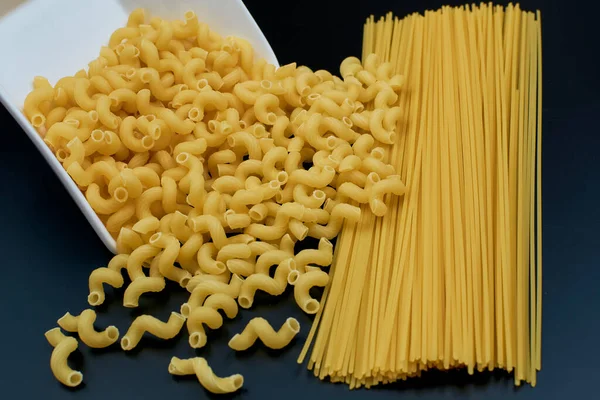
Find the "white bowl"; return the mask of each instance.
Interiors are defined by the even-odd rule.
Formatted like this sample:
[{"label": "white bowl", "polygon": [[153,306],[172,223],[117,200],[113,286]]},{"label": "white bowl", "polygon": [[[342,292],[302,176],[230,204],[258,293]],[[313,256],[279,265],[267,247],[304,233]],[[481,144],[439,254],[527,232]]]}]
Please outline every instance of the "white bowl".
[{"label": "white bowl", "polygon": [[21,126],[57,175],[99,237],[110,251],[116,254],[116,243],[78,188],[26,118],[21,111],[25,97],[31,91],[33,78],[38,75],[48,78],[53,85],[61,77],[72,75],[98,56],[101,45],[106,45],[111,34],[114,30],[125,25],[129,13],[136,8],[144,8],[152,14],[167,19],[182,19],[185,11],[194,10],[201,21],[208,23],[211,28],[222,35],[237,35],[250,41],[257,55],[263,57],[271,64],[278,65],[277,60],[267,40],[241,0],[16,0],[0,0],[0,51],[3,61],[0,65],[0,100]]}]

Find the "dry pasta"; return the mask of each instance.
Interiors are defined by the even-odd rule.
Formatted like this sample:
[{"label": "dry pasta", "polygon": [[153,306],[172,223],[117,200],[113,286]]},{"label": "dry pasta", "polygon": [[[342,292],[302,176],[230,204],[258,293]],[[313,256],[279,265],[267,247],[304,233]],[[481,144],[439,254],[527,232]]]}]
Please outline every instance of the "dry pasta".
[{"label": "dry pasta", "polygon": [[[541,29],[540,14],[522,11],[518,5],[498,6],[485,4],[445,8],[399,19],[389,13],[377,21],[371,16],[365,24],[362,61],[347,58],[340,68],[344,80],[352,76],[368,89],[359,92],[358,101],[367,103],[363,111],[355,111],[347,117],[357,128],[370,130],[370,135],[361,135],[352,145],[353,154],[361,160],[345,166],[335,182],[336,195],[327,199],[324,209],[331,212],[350,201],[363,204],[356,224],[346,224],[338,238],[328,284],[307,341],[299,357],[318,378],[347,383],[351,389],[404,380],[433,368],[444,370],[463,367],[471,374],[487,369],[501,368],[513,373],[516,386],[524,382],[536,386],[536,373],[541,367]],[[378,143],[396,142],[387,155],[378,150]],[[291,281],[297,283],[314,272],[293,275]],[[308,235],[329,233],[315,224]],[[400,194],[406,191],[405,196],[385,199],[385,194]]]},{"label": "dry pasta", "polygon": [[258,338],[266,346],[273,349],[281,349],[289,344],[300,330],[300,325],[296,319],[292,318],[288,318],[278,331],[276,332],[264,318],[256,317],[249,322],[242,332],[233,336],[229,342],[229,347],[237,351],[242,351],[251,347]]},{"label": "dry pasta", "polygon": [[288,276],[295,267],[295,262],[293,258],[289,258],[280,262],[275,271],[274,277],[272,278],[267,274],[256,273],[245,279],[241,285],[238,300],[239,303],[242,308],[250,308],[253,304],[255,293],[258,290],[264,291],[275,296],[280,295],[284,292],[288,282]]},{"label": "dry pasta", "polygon": [[50,359],[50,368],[56,379],[63,384],[67,386],[74,387],[80,385],[83,380],[83,376],[81,372],[72,370],[67,363],[68,356],[77,349],[78,343],[76,339],[72,337],[66,337],[60,330],[60,328],[53,328],[45,333],[45,337],[52,347],[54,348]]},{"label": "dry pasta", "polygon": [[244,379],[240,374],[236,374],[223,378],[216,376],[204,358],[198,357],[190,359],[180,359],[173,356],[168,368],[170,374],[175,375],[196,375],[201,385],[208,391],[212,393],[219,394],[231,393],[240,389],[243,385]]},{"label": "dry pasta", "polygon": [[326,272],[318,270],[312,270],[314,271],[307,272],[296,277],[292,275],[288,276],[288,280],[294,287],[294,297],[296,302],[303,311],[309,314],[313,314],[317,313],[320,307],[319,301],[310,296],[309,291],[312,287],[325,287],[329,281],[329,276]]},{"label": "dry pasta", "polygon": [[69,313],[67,313],[58,320],[58,325],[67,332],[77,332],[81,341],[91,348],[104,348],[110,346],[118,340],[119,335],[119,331],[116,327],[111,325],[102,331],[96,331],[94,327],[94,323],[96,319],[96,314],[94,310],[90,309],[86,309],[78,316],[74,316]]},{"label": "dry pasta", "polygon": [[180,314],[173,312],[166,323],[161,321],[150,315],[142,315],[136,318],[129,328],[126,333],[121,339],[121,347],[126,351],[131,350],[136,347],[145,332],[146,332],[165,340],[171,339],[179,333],[185,322],[185,318]]},{"label": "dry pasta", "polygon": [[205,301],[203,306],[192,309],[187,319],[187,327],[189,335],[189,342],[191,347],[198,348],[205,346],[207,340],[203,325],[205,324],[212,329],[218,329],[223,323],[223,319],[217,310],[223,310],[228,318],[235,318],[238,312],[237,302],[233,298],[224,293],[216,293],[209,296]]},{"label": "dry pasta", "polygon": [[[183,22],[149,18],[142,9],[133,11],[126,27],[116,30],[86,70],[52,84],[39,76],[34,81],[34,90],[25,100],[24,112],[116,240],[118,253],[106,267],[94,270],[89,279],[89,305],[98,306],[105,302],[104,284],[118,289],[124,285],[123,268],[132,282],[124,289],[123,306],[138,307],[143,294],[162,291],[170,280],[191,292],[188,301],[166,323],[146,314],[136,318],[120,341],[124,351],[135,348],[146,331],[165,340],[178,334],[186,320],[191,348],[206,346],[205,326],[215,330],[224,323],[220,310],[230,319],[238,313],[238,307],[251,308],[256,290],[280,296],[293,275],[299,304],[306,312],[313,312],[315,299],[309,299],[308,288],[321,285],[323,278],[309,264],[328,266],[332,261],[332,239],[341,231],[344,221],[356,223],[363,212],[354,202],[369,204],[378,215],[388,211],[391,195],[405,194],[399,172],[386,162],[386,143],[398,140],[396,123],[403,117],[399,94],[403,80],[371,58],[364,69],[352,59],[344,61],[343,79],[293,63],[279,68],[254,58],[253,50],[245,39],[219,36],[189,11]],[[259,337],[271,348],[285,347],[300,329],[297,321],[290,317],[278,333],[257,318],[230,343],[232,347],[249,346]],[[242,387],[242,377],[216,378],[203,359],[173,359],[169,371],[176,374],[196,374],[204,387],[215,393],[229,393]],[[118,340],[114,326],[101,333],[93,329],[95,313],[88,309],[76,318],[67,313],[59,322],[66,329],[79,332],[82,342],[99,348]],[[321,239],[318,249],[296,253],[295,245],[310,235]],[[344,183],[352,183],[363,196],[359,200],[346,193]],[[374,103],[386,109],[383,113],[370,111]]]}]

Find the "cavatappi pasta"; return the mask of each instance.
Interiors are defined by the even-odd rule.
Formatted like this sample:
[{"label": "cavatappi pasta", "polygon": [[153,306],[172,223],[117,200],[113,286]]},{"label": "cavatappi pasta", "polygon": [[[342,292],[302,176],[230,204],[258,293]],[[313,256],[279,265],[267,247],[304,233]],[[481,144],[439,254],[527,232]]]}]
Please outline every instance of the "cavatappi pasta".
[{"label": "cavatappi pasta", "polygon": [[168,367],[169,373],[173,375],[196,375],[201,385],[208,391],[212,393],[219,394],[231,393],[240,389],[243,385],[244,379],[242,375],[236,374],[224,378],[216,376],[204,358],[199,357],[188,359],[181,359],[173,357]]},{"label": "cavatappi pasta", "polygon": [[57,321],[58,325],[67,332],[77,332],[82,342],[92,348],[104,348],[110,346],[118,340],[119,335],[119,331],[116,327],[111,325],[102,331],[96,331],[94,327],[94,323],[96,319],[96,314],[94,310],[90,309],[85,309],[79,316],[74,316],[69,313],[67,313]]},{"label": "cavatappi pasta", "polygon": [[155,336],[165,340],[173,338],[179,333],[185,322],[185,317],[178,313],[172,312],[167,322],[161,321],[150,315],[141,315],[135,319],[125,334],[121,339],[121,347],[125,350],[131,350],[137,346],[143,335],[147,332]]},{"label": "cavatappi pasta", "polygon": [[78,342],[75,338],[65,336],[60,330],[60,328],[53,328],[45,333],[45,336],[50,345],[54,348],[51,355],[50,362],[50,368],[56,379],[63,384],[67,386],[74,387],[80,385],[83,380],[83,376],[81,372],[72,370],[67,364],[67,360],[70,354],[76,350],[78,346]]},{"label": "cavatappi pasta", "polygon": [[249,322],[242,332],[233,336],[229,342],[229,347],[237,351],[241,351],[246,350],[252,346],[258,338],[266,347],[273,349],[280,349],[288,345],[300,330],[300,323],[294,318],[288,318],[278,331],[274,330],[267,320],[260,317],[256,317],[249,321]]},{"label": "cavatappi pasta", "polygon": [[[135,349],[145,332],[166,340],[175,337],[186,324],[191,348],[207,346],[206,327],[217,330],[224,322],[223,316],[236,317],[239,307],[251,308],[257,290],[280,296],[292,281],[298,285],[296,297],[302,310],[310,313],[318,308],[318,301],[307,294],[311,286],[323,286],[327,273],[310,264],[326,267],[332,262],[332,242],[347,222],[353,226],[367,210],[383,216],[391,199],[406,191],[399,173],[388,161],[388,145],[400,140],[396,127],[403,117],[400,101],[404,77],[392,74],[392,65],[371,57],[362,62],[352,57],[342,62],[342,78],[292,63],[278,68],[256,58],[250,43],[239,37],[218,35],[189,10],[184,21],[169,21],[134,10],[125,28],[117,29],[87,69],[52,83],[36,76],[33,91],[25,98],[24,113],[83,193],[117,243],[118,253],[106,267],[98,268],[90,274],[88,303],[93,307],[105,303],[107,287],[120,288],[125,284],[123,272],[130,278],[123,295],[123,306],[136,309],[146,297],[163,290],[170,280],[189,292],[189,299],[165,322],[146,314],[136,318],[120,340],[123,350]],[[233,349],[247,348],[259,337],[268,347],[283,348],[300,330],[299,322],[290,317],[277,333],[263,319],[255,319],[229,343]],[[203,359],[173,359],[168,371],[175,374],[196,374],[204,387],[217,394],[238,390],[244,382],[240,375],[217,379]],[[87,309],[79,316],[65,315],[58,323],[66,330],[77,332],[83,343],[91,347],[105,347],[119,339],[116,327],[100,333],[93,328],[95,312]],[[57,379],[66,384],[77,385],[82,377],[66,369],[66,350],[60,349]],[[309,236],[320,239],[318,249],[295,252],[295,245]],[[63,347],[72,352],[71,338]],[[347,70],[358,71],[356,76],[343,73]],[[372,111],[380,105],[384,111]]]}]

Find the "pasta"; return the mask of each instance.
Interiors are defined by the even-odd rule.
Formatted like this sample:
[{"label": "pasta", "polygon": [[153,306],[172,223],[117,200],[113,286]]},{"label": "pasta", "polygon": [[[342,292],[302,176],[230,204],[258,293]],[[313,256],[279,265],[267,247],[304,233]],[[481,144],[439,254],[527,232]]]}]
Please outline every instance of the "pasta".
[{"label": "pasta", "polygon": [[330,241],[325,238],[323,238],[319,241],[318,250],[312,250],[308,249],[300,251],[294,258],[297,271],[300,273],[304,272],[305,268],[308,264],[315,264],[321,266],[326,266],[330,265],[333,259],[333,246]]},{"label": "pasta", "polygon": [[[44,78],[36,76],[32,93],[25,99],[24,113],[77,185],[116,241],[118,253],[106,267],[95,269],[90,276],[88,303],[94,307],[106,303],[105,285],[119,288],[125,285],[121,270],[126,269],[131,281],[124,290],[123,305],[130,308],[138,307],[143,294],[164,291],[169,280],[190,291],[189,300],[166,323],[146,314],[136,318],[120,341],[124,351],[135,348],[146,331],[165,340],[176,336],[186,322],[191,348],[206,346],[206,327],[217,330],[224,322],[220,310],[230,319],[237,315],[238,307],[251,308],[257,290],[280,296],[292,280],[296,285],[298,304],[309,313],[318,308],[318,301],[308,296],[309,287],[321,285],[324,278],[310,264],[326,266],[332,263],[332,242],[347,221],[354,225],[368,209],[354,204],[367,204],[378,216],[387,213],[393,198],[404,194],[403,175],[387,161],[388,149],[383,142],[400,141],[397,124],[405,115],[399,99],[403,80],[371,57],[364,68],[351,59],[343,62],[344,78],[293,63],[279,68],[254,57],[253,49],[245,39],[220,36],[198,20],[194,12],[185,12],[184,21],[169,21],[134,10],[126,26],[115,31],[88,68],[52,84]],[[236,391],[244,383],[240,376],[223,379],[216,378],[202,359],[172,360],[171,373],[196,374],[203,385],[215,393]],[[232,346],[251,345],[258,336],[274,349],[284,347],[300,329],[297,321],[289,318],[278,334],[257,320],[232,340]],[[119,337],[115,327],[97,333],[93,328],[95,311],[87,310],[77,317],[67,314],[58,321],[66,329],[79,332],[82,342],[95,347],[108,346]],[[296,244],[310,235],[321,239],[318,249],[296,252]],[[373,112],[374,105],[386,110]]]},{"label": "pasta", "polygon": [[83,376],[81,372],[72,370],[67,363],[68,356],[77,349],[78,343],[76,339],[72,337],[66,337],[60,330],[60,328],[54,328],[44,333],[47,340],[54,349],[53,349],[50,361],[50,367],[53,374],[58,381],[67,386],[71,387],[75,387],[81,384],[83,380]]},{"label": "pasta", "polygon": [[329,281],[329,274],[319,270],[314,270],[300,275],[296,278],[290,275],[288,279],[294,286],[294,297],[296,302],[303,311],[309,314],[313,314],[317,313],[320,307],[319,301],[310,296],[309,291],[312,287],[325,287]]},{"label": "pasta", "polygon": [[[361,216],[341,229],[325,292],[298,362],[305,360],[317,378],[346,383],[352,389],[403,380],[433,368],[443,370],[464,367],[469,374],[501,367],[514,375],[515,386],[526,382],[536,386],[536,373],[541,367],[540,357],[541,319],[541,214],[540,205],[541,181],[541,14],[522,11],[518,5],[498,6],[485,3],[410,15],[400,20],[389,13],[376,22],[372,15],[365,24],[362,61],[347,58],[340,68],[344,80],[354,76],[366,90],[359,91],[357,100],[367,106],[347,116],[356,128],[370,131],[370,135],[360,135],[351,146],[357,159],[349,159],[335,180],[336,195],[327,199],[323,208],[333,214],[335,208],[360,203]],[[319,270],[310,269],[306,274],[294,273],[288,279],[297,285]],[[329,237],[322,224],[310,225],[309,235]],[[310,300],[305,290],[295,292],[295,298],[303,304]],[[378,144],[395,142],[387,155]]]},{"label": "pasta", "polygon": [[67,332],[77,332],[82,342],[88,346],[94,348],[104,348],[110,346],[118,340],[119,332],[117,328],[111,325],[101,332],[95,330],[94,325],[96,318],[96,314],[94,310],[90,309],[86,309],[78,316],[74,316],[69,313],[67,313],[58,320],[58,325]]},{"label": "pasta", "polygon": [[234,274],[228,284],[222,282],[212,281],[204,281],[192,288],[187,290],[191,290],[191,294],[187,302],[181,306],[181,314],[184,316],[189,316],[191,311],[195,308],[200,306],[203,304],[207,297],[213,294],[221,293],[233,298],[237,298],[241,287],[244,281],[238,276]]},{"label": "pasta", "polygon": [[275,332],[269,323],[264,318],[256,317],[251,320],[240,334],[234,335],[229,342],[229,346],[236,351],[241,351],[246,350],[252,346],[258,338],[266,346],[273,349],[281,349],[289,344],[300,330],[300,324],[295,318],[288,318],[279,330]]},{"label": "pasta", "polygon": [[222,309],[229,319],[235,318],[238,312],[238,307],[236,301],[231,297],[224,293],[216,293],[209,296],[205,301],[203,306],[192,309],[187,319],[187,326],[189,334],[189,343],[192,348],[199,348],[206,345],[206,335],[204,331],[203,324],[205,324],[212,329],[218,329],[223,323],[223,319],[217,310]]},{"label": "pasta", "polygon": [[103,288],[103,284],[107,284],[115,288],[119,288],[123,286],[124,282],[123,278],[120,271],[127,266],[128,254],[119,254],[110,261],[107,267],[103,267],[96,269],[90,274],[89,281],[89,289],[90,293],[88,297],[88,303],[93,306],[101,305],[104,301],[105,297],[105,293]]},{"label": "pasta", "polygon": [[167,322],[163,322],[149,315],[142,315],[136,318],[131,325],[124,336],[121,339],[121,346],[123,350],[129,351],[136,347],[145,332],[147,332],[164,340],[172,339],[179,333],[185,322],[185,317],[178,313],[172,312]]},{"label": "pasta", "polygon": [[295,269],[295,262],[293,258],[289,258],[280,262],[275,272],[274,278],[269,277],[269,275],[257,273],[252,275],[245,279],[241,285],[238,300],[239,303],[242,308],[250,308],[253,304],[255,292],[259,290],[265,291],[271,295],[281,295],[285,290],[290,272]]},{"label": "pasta", "polygon": [[168,368],[170,374],[175,375],[188,375],[195,374],[203,387],[211,393],[219,394],[232,393],[240,389],[243,385],[244,380],[242,375],[236,374],[225,378],[217,377],[209,366],[207,362],[204,358],[198,357],[184,360],[173,356]]}]

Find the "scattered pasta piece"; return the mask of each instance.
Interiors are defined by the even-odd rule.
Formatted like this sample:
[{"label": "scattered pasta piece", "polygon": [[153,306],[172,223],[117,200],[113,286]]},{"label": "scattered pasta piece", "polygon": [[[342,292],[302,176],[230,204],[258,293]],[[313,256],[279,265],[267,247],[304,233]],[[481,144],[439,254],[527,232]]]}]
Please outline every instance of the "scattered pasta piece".
[{"label": "scattered pasta piece", "polygon": [[171,315],[166,323],[161,321],[150,315],[142,315],[136,318],[131,325],[126,333],[121,340],[121,347],[126,351],[131,350],[136,347],[145,332],[147,332],[155,336],[165,340],[172,339],[179,333],[185,322],[185,317],[178,313],[172,312]]},{"label": "scattered pasta piece", "polygon": [[83,380],[83,376],[81,372],[72,370],[68,365],[67,360],[69,355],[77,349],[78,343],[76,339],[72,337],[66,337],[60,330],[60,328],[53,328],[45,333],[45,336],[50,345],[54,347],[51,355],[50,366],[52,372],[57,380],[66,386],[75,387],[81,384]]},{"label": "scattered pasta piece", "polygon": [[251,320],[240,334],[234,335],[229,342],[229,347],[237,351],[242,351],[251,347],[258,338],[266,346],[273,349],[281,349],[289,344],[300,330],[300,323],[294,318],[288,318],[277,333],[264,318],[256,317]]},{"label": "scattered pasta piece", "polygon": [[110,346],[118,340],[119,335],[119,331],[116,327],[111,325],[103,331],[96,331],[94,328],[94,323],[96,319],[96,314],[94,310],[90,309],[86,309],[78,316],[74,316],[67,312],[65,315],[58,320],[58,325],[67,332],[77,332],[82,342],[92,348],[104,348]]},{"label": "scattered pasta piece", "polygon": [[168,370],[170,374],[182,376],[195,374],[203,387],[211,393],[220,394],[232,393],[238,390],[243,386],[244,380],[243,376],[239,374],[235,374],[228,377],[223,378],[216,376],[204,358],[199,357],[188,359],[180,359],[176,357],[172,357]]},{"label": "scattered pasta piece", "polygon": [[325,272],[318,269],[315,269],[295,277],[291,276],[287,277],[291,284],[294,285],[294,296],[297,304],[303,311],[309,314],[313,314],[317,313],[320,307],[319,301],[310,296],[309,291],[312,287],[323,287],[327,285],[329,281],[329,275]]}]

